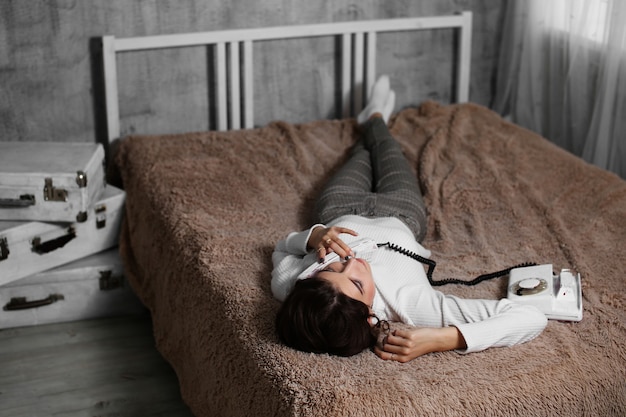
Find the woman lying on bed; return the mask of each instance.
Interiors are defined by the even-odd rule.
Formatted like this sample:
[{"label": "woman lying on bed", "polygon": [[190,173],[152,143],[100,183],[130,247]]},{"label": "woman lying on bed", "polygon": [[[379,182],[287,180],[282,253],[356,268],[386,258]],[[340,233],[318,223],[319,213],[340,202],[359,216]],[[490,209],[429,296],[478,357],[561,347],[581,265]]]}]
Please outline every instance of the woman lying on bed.
[{"label": "woman lying on bed", "polygon": [[[545,316],[534,307],[514,304],[508,300],[485,300],[463,299],[436,291],[430,285],[422,264],[410,257],[386,247],[377,248],[376,243],[390,242],[428,259],[430,252],[418,243],[425,236],[426,212],[417,181],[399,146],[388,131],[386,123],[394,105],[395,95],[389,86],[389,79],[383,75],[375,84],[370,102],[358,118],[364,129],[363,138],[354,146],[350,158],[328,183],[318,199],[317,207],[320,223],[302,232],[293,232],[277,244],[273,255],[272,290],[276,298],[283,302],[276,319],[277,332],[284,343],[302,351],[351,356],[375,345],[374,350],[382,359],[406,362],[430,352],[454,350],[466,353],[479,351],[492,347],[510,346],[528,341],[540,334],[547,322]],[[388,321],[402,322],[414,327],[405,330],[395,330],[378,344],[372,328]],[[335,254],[339,256],[333,263],[323,262]]]}]

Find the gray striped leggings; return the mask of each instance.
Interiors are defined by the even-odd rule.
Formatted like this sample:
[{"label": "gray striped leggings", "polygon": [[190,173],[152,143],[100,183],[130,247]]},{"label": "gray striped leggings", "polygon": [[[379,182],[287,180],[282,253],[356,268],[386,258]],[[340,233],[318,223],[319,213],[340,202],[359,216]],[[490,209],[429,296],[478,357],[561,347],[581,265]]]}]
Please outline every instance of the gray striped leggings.
[{"label": "gray striped leggings", "polygon": [[417,241],[421,241],[425,237],[426,227],[426,210],[418,183],[399,145],[391,135],[384,121],[380,118],[374,117],[364,124],[364,134],[360,141],[356,143],[348,160],[329,181],[319,196],[316,207],[320,222],[325,224],[343,215],[352,214],[368,217],[396,217],[405,223],[412,231]]}]

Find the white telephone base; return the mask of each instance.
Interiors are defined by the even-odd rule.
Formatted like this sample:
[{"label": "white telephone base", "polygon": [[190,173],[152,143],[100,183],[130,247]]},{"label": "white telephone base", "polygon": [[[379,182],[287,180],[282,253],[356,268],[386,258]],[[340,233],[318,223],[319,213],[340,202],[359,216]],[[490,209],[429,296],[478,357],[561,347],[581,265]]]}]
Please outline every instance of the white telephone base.
[{"label": "white telephone base", "polygon": [[562,269],[559,275],[553,275],[552,264],[539,265],[512,269],[510,273],[507,298],[514,302],[532,305],[536,307],[545,314],[548,319],[563,321],[582,321],[582,294],[580,273],[567,269]]}]

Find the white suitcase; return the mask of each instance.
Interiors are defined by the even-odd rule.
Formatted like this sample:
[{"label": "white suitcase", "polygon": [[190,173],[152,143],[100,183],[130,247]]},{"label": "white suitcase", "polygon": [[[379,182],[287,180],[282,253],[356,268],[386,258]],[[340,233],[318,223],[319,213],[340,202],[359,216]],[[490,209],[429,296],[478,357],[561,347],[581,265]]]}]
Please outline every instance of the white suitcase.
[{"label": "white suitcase", "polygon": [[84,222],[68,223],[24,222],[0,221],[0,286],[48,269],[56,267],[118,245],[119,233],[124,211],[125,192],[113,186],[108,185],[99,201],[94,204],[89,210],[88,220]]},{"label": "white suitcase", "polygon": [[86,221],[89,207],[101,197],[105,184],[104,161],[104,151],[102,145],[93,143],[18,142],[0,142],[0,220],[37,221],[80,222]]},{"label": "white suitcase", "polygon": [[129,315],[147,312],[124,278],[122,265],[117,248],[114,248],[47,271],[39,273],[0,287],[0,329],[41,324],[46,324],[121,315]]}]

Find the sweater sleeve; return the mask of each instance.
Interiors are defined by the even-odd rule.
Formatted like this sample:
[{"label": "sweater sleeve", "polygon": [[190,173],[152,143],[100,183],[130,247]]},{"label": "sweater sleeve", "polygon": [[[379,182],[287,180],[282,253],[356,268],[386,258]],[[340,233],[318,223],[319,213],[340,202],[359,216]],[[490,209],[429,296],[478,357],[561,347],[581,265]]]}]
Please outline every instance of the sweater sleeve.
[{"label": "sweater sleeve", "polygon": [[436,290],[430,285],[423,267],[407,257],[389,251],[381,253],[383,264],[378,269],[377,289],[380,294],[380,302],[375,302],[376,313],[389,319],[396,320],[418,327],[444,327],[455,326],[464,337],[467,348],[460,353],[467,353],[481,351],[491,347],[504,347],[523,343],[531,340],[539,335],[547,325],[547,318],[536,307],[513,302],[505,298],[500,300],[488,299],[471,299],[459,297]]},{"label": "sweater sleeve", "polygon": [[292,232],[284,239],[278,242],[272,255],[273,269],[271,283],[271,287],[274,297],[280,301],[284,301],[294,284],[299,274],[310,265],[312,261],[310,253],[307,250],[307,243],[312,231],[319,226],[325,225],[317,224],[306,230],[299,232]]},{"label": "sweater sleeve", "polygon": [[445,294],[432,288],[427,283],[413,284],[395,287],[394,291],[387,291],[383,298],[386,299],[388,308],[395,313],[389,317],[417,327],[456,327],[464,337],[467,348],[458,352],[467,353],[481,351],[491,347],[506,347],[530,341],[541,333],[547,324],[547,318],[536,307],[512,302],[507,299],[494,300],[486,299],[467,299]]},{"label": "sweater sleeve", "polygon": [[547,324],[547,317],[533,306],[518,304],[506,299],[492,300],[463,299],[452,296],[445,296],[445,305],[443,309],[445,321],[443,325],[451,325],[457,327],[465,339],[468,348],[461,353],[470,353],[484,350],[491,347],[506,347],[527,342],[535,338],[543,331]]}]

